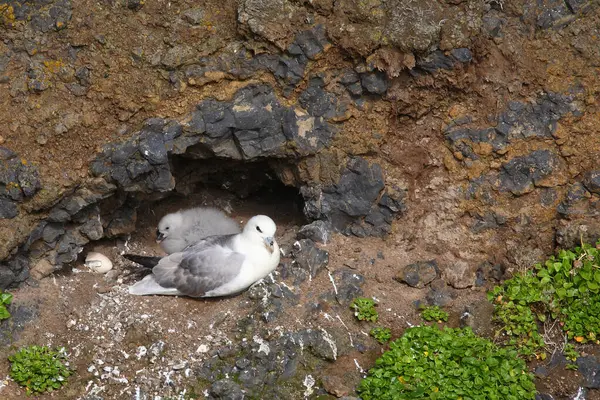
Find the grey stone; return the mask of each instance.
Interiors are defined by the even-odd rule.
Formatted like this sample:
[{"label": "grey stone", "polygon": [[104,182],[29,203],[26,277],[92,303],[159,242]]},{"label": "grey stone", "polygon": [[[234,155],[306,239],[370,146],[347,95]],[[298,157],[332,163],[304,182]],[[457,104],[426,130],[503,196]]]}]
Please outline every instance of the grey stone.
[{"label": "grey stone", "polygon": [[288,89],[291,92],[295,86],[302,81],[308,60],[304,55],[293,56],[283,55],[279,59],[275,69],[272,71],[275,76],[281,85]]},{"label": "grey stone", "polygon": [[397,275],[395,279],[416,288],[423,288],[439,276],[439,270],[435,260],[430,260],[428,261],[420,261],[416,263],[405,266]]},{"label": "grey stone", "polygon": [[283,133],[287,140],[294,143],[295,150],[298,155],[308,155],[313,154],[329,144],[335,133],[334,128],[320,117],[316,118],[300,111],[299,109],[289,109],[284,112]]},{"label": "grey stone", "polygon": [[0,264],[0,290],[4,290],[10,287],[15,283],[16,279],[16,277],[13,271],[6,265]]},{"label": "grey stone", "polygon": [[75,75],[81,85],[85,87],[90,86],[92,82],[91,81],[91,72],[89,68],[85,66],[82,66],[76,70]]},{"label": "grey stone", "polygon": [[476,278],[475,285],[479,287],[484,286],[485,283],[491,281],[499,282],[505,279],[505,275],[506,269],[503,264],[492,264],[488,262],[483,262],[485,263],[480,264],[476,272]]},{"label": "grey stone", "polygon": [[324,83],[322,79],[317,77],[310,80],[307,89],[301,93],[298,100],[304,109],[306,109],[311,116],[332,118],[335,114],[337,100],[335,96],[327,92],[323,89]]},{"label": "grey stone", "polygon": [[494,310],[494,305],[488,301],[478,301],[473,303],[472,303],[465,306],[460,317],[460,326],[463,327],[467,326],[471,328],[475,334],[485,337],[492,337],[494,333],[494,327],[492,323]]},{"label": "grey stone", "polygon": [[[11,315],[9,319],[0,324],[0,345],[6,347],[6,348],[15,343],[20,339],[20,336],[26,325],[36,320],[39,314],[38,306],[34,305],[27,305],[19,304],[15,301],[9,308]],[[2,266],[0,266],[0,278],[2,275]],[[0,280],[0,289],[5,289],[1,284],[1,277]]]},{"label": "grey stone", "polygon": [[556,229],[556,233],[555,238],[557,247],[564,249],[569,249],[581,245],[581,240],[585,243],[596,243],[600,238],[600,221],[598,221],[597,217],[592,217],[584,220],[578,219],[571,221],[566,221]]},{"label": "grey stone", "polygon": [[513,158],[512,160],[503,165],[499,175],[499,180],[498,187],[500,191],[509,191],[515,195],[521,195],[530,192],[543,179],[557,171],[561,165],[561,160],[553,153],[547,150],[536,150],[528,155]]},{"label": "grey stone", "polygon": [[357,96],[361,96],[363,93],[363,88],[359,81],[346,86],[346,88],[352,95]]},{"label": "grey stone", "polygon": [[578,367],[578,371],[584,378],[583,387],[591,389],[600,389],[600,363],[596,357],[592,356],[577,357],[576,364]]},{"label": "grey stone", "polygon": [[455,59],[461,63],[467,63],[471,61],[472,61],[472,55],[471,51],[467,48],[457,48],[459,49],[455,49],[451,50],[451,56]]},{"label": "grey stone", "polygon": [[70,263],[76,260],[79,253],[83,252],[83,245],[87,244],[89,240],[78,232],[74,231],[67,231],[58,242],[56,248],[56,256],[54,262],[57,265],[61,265]]},{"label": "grey stone", "polygon": [[571,16],[571,13],[564,1],[558,0],[540,0],[538,4],[537,26],[542,29],[547,29],[554,26],[566,17]]},{"label": "grey stone", "polygon": [[387,91],[388,86],[386,77],[384,73],[379,71],[375,72],[370,72],[361,74],[361,84],[364,89],[369,93],[373,94],[382,95]]},{"label": "grey stone", "polygon": [[62,223],[50,223],[46,225],[43,231],[43,235],[42,237],[45,242],[50,243],[54,243],[61,236],[66,232]]},{"label": "grey stone", "polygon": [[117,237],[123,235],[128,234],[134,231],[137,218],[137,213],[135,209],[131,207],[125,206],[118,209],[114,212],[106,229],[105,232],[106,237],[110,238]]},{"label": "grey stone", "polygon": [[357,297],[361,296],[363,293],[361,287],[365,282],[365,278],[360,274],[348,269],[342,269],[334,272],[333,277],[336,282],[337,290],[337,294],[334,293],[337,301],[343,305],[348,305]]},{"label": "grey stone", "polygon": [[343,71],[340,77],[340,83],[341,83],[346,86],[355,83],[360,82],[360,78],[358,74],[354,71],[349,69]]},{"label": "grey stone", "polygon": [[472,128],[450,124],[446,132],[446,138],[450,143],[454,151],[460,152],[465,158],[478,159],[469,143],[490,143],[494,151],[502,151],[511,143],[518,140],[524,140],[531,137],[550,138],[556,130],[558,120],[569,113],[577,114],[579,111],[572,95],[564,95],[550,92],[542,96],[533,104],[516,102],[511,102],[506,110],[500,114],[496,121],[495,127],[483,128]]},{"label": "grey stone", "polygon": [[501,29],[505,23],[504,19],[500,18],[498,14],[491,12],[483,16],[482,21],[482,25],[485,32],[491,37],[501,37],[502,35]]},{"label": "grey stone", "polygon": [[128,175],[131,180],[135,180],[153,170],[153,169],[149,162],[145,160],[132,160],[127,166]]},{"label": "grey stone", "polygon": [[65,222],[69,221],[70,217],[70,216],[67,211],[59,207],[54,207],[51,211],[49,217],[48,216],[48,221],[53,222]]},{"label": "grey stone", "polygon": [[17,216],[19,213],[18,209],[15,203],[7,199],[0,198],[0,219],[11,219]]},{"label": "grey stone", "polygon": [[144,181],[149,191],[164,192],[172,190],[174,187],[174,180],[169,168],[168,165],[153,168],[149,173]]},{"label": "grey stone", "polygon": [[325,47],[328,43],[325,33],[324,25],[318,24],[313,29],[300,32],[296,35],[294,43],[289,47],[297,46],[308,59],[314,60],[318,54],[324,51]]},{"label": "grey stone", "polygon": [[305,213],[309,218],[320,219],[325,215],[336,229],[344,230],[358,218],[369,214],[373,205],[379,198],[381,192],[384,188],[383,174],[381,168],[378,164],[370,165],[364,158],[356,157],[350,159],[337,184],[322,189],[322,193],[314,193],[302,192],[305,199]]},{"label": "grey stone", "polygon": [[453,287],[457,289],[462,289],[470,287],[474,285],[476,280],[476,269],[473,264],[463,260],[457,260],[445,266],[442,273],[444,280]]},{"label": "grey stone", "polygon": [[235,137],[239,146],[244,159],[249,160],[254,158],[268,156],[278,154],[284,146],[286,141],[283,135],[280,127],[275,126],[273,129],[261,129],[260,131],[242,130],[235,131]]},{"label": "grey stone", "polygon": [[452,57],[446,56],[441,50],[437,50],[423,57],[418,57],[416,61],[416,65],[423,70],[429,73],[433,73],[440,69],[449,70],[454,69],[454,61]]},{"label": "grey stone", "polygon": [[294,259],[299,266],[309,272],[312,278],[316,277],[320,270],[328,265],[329,257],[328,252],[318,248],[312,240],[308,239],[302,239],[295,243],[294,246],[293,255]]},{"label": "grey stone", "polygon": [[83,233],[86,237],[92,241],[102,239],[104,232],[102,224],[98,218],[91,218],[86,222],[79,228],[81,233]]},{"label": "grey stone", "polygon": [[309,279],[310,272],[306,270],[296,266],[295,264],[289,263],[283,263],[280,271],[282,280],[283,279],[293,278],[293,285],[296,286]]},{"label": "grey stone", "polygon": [[232,128],[236,127],[235,119],[229,104],[217,101],[213,99],[208,99],[200,103],[197,107],[202,113],[205,124],[206,134],[213,139],[226,137],[230,135]]},{"label": "grey stone", "polygon": [[26,197],[31,197],[41,188],[41,184],[39,178],[39,174],[37,170],[32,164],[26,163],[21,162],[18,174],[18,181],[20,186],[23,193]]},{"label": "grey stone", "polygon": [[584,178],[584,182],[583,182],[586,188],[591,192],[600,195],[600,170],[594,170],[586,173]]},{"label": "grey stone", "polygon": [[331,232],[332,228],[331,224],[325,221],[318,220],[306,225],[301,227],[297,234],[297,239],[309,239],[313,241],[313,242],[327,244],[331,236]]},{"label": "grey stone", "polygon": [[251,362],[246,358],[241,358],[237,360],[236,360],[235,364],[238,369],[242,370],[249,366]]},{"label": "grey stone", "polygon": [[5,147],[1,147],[0,145],[0,160],[5,161],[12,159],[18,156],[17,155],[17,154],[11,150]]},{"label": "grey stone", "polygon": [[167,163],[168,159],[164,141],[162,133],[147,132],[143,132],[140,134],[139,145],[139,151],[145,159],[149,161],[151,165],[163,164]]},{"label": "grey stone", "polygon": [[427,302],[432,305],[444,306],[450,303],[456,296],[456,292],[442,280],[436,280],[430,283],[429,288],[426,298]]},{"label": "grey stone", "polygon": [[134,155],[138,150],[138,146],[132,141],[127,141],[120,144],[114,146],[111,156],[111,160],[113,164],[126,164]]},{"label": "grey stone", "polygon": [[243,392],[240,386],[236,383],[228,379],[222,379],[213,383],[210,388],[209,393],[214,399],[231,400],[243,400],[245,397]]},{"label": "grey stone", "polygon": [[593,3],[590,2],[586,0],[566,0],[566,3],[571,11],[575,13],[578,13],[586,11],[591,8]]},{"label": "grey stone", "polygon": [[182,19],[189,23],[193,25],[198,25],[203,21],[204,17],[205,14],[203,9],[199,8],[190,8],[192,9],[185,10],[182,14]]},{"label": "grey stone", "polygon": [[184,131],[185,131],[191,134],[201,134],[205,132],[206,128],[203,117],[203,113],[200,111],[194,111],[191,115],[189,122],[184,126]]},{"label": "grey stone", "polygon": [[335,361],[338,356],[338,352],[335,339],[332,334],[327,333],[322,330],[316,331],[311,330],[303,332],[304,334],[305,342],[314,355],[324,360],[331,361]]},{"label": "grey stone", "polygon": [[256,388],[263,385],[266,373],[267,372],[265,367],[260,365],[252,366],[246,369],[242,370],[238,376],[238,379],[243,388]]}]

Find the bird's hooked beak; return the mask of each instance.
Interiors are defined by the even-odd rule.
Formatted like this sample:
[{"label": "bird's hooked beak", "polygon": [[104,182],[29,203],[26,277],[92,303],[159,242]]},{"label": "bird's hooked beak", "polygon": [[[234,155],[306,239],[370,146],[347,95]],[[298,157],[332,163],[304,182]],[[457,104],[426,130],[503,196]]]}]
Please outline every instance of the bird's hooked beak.
[{"label": "bird's hooked beak", "polygon": [[160,243],[163,239],[164,241],[165,235],[162,233],[161,233],[157,228],[156,235],[156,241]]},{"label": "bird's hooked beak", "polygon": [[264,239],[265,245],[270,252],[272,253],[274,249],[273,247],[274,245],[274,238],[272,237],[265,237]]}]

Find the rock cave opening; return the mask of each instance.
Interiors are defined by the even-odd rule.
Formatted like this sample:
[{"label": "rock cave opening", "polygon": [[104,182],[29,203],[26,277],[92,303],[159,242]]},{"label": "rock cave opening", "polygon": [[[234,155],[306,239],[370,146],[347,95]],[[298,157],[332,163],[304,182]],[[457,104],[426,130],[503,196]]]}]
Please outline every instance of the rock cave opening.
[{"label": "rock cave opening", "polygon": [[278,226],[278,236],[289,232],[294,233],[308,221],[303,212],[304,200],[298,188],[287,186],[277,177],[268,160],[249,162],[221,159],[198,160],[182,154],[170,156],[169,163],[175,184],[172,191],[160,193],[154,192],[149,194],[135,193],[116,193],[114,198],[105,199],[104,209],[111,210],[112,219],[108,226],[109,237],[87,243],[76,259],[83,263],[88,252],[97,250],[108,254],[113,261],[122,262],[118,254],[124,251],[153,252],[163,254],[155,240],[155,232],[159,221],[166,214],[193,207],[214,207],[223,211],[242,225],[252,216],[260,214],[268,215],[274,219]]}]

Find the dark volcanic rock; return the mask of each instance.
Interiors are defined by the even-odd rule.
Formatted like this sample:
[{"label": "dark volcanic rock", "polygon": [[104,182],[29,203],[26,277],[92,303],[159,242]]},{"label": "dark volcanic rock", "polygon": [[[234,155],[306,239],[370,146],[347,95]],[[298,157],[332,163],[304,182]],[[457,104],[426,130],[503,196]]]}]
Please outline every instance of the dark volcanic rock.
[{"label": "dark volcanic rock", "polygon": [[[377,201],[381,192],[384,188],[383,174],[380,166],[377,164],[370,165],[365,159],[358,157],[350,159],[338,183],[330,187],[327,187],[322,190],[322,197],[320,211],[323,215],[327,215],[335,228],[339,229],[343,229],[357,217],[366,216],[371,210],[372,205]],[[318,218],[322,215],[315,215],[314,217]]]},{"label": "dark volcanic rock", "polygon": [[361,288],[365,281],[364,277],[360,274],[348,269],[341,269],[335,271],[332,275],[334,280],[336,283],[337,293],[334,293],[335,297],[340,304],[345,305],[349,304],[357,297],[361,296],[363,292]]},{"label": "dark volcanic rock", "polygon": [[16,20],[23,21],[27,21],[30,27],[37,31],[40,31],[44,33],[55,30],[65,29],[72,16],[72,4],[70,0],[57,0],[53,1],[40,0],[27,2],[13,1],[8,2],[13,8]]},{"label": "dark volcanic rock", "polygon": [[419,68],[429,73],[433,73],[441,69],[450,70],[461,64],[470,62],[472,59],[472,55],[470,50],[466,48],[462,48],[458,49],[453,49],[448,56],[444,52],[437,50],[417,59],[416,64]]},{"label": "dark volcanic rock", "polygon": [[0,148],[0,199],[6,200],[3,203],[4,209],[3,213],[11,217],[5,217],[10,218],[15,216],[16,206],[9,204],[12,202],[23,202],[25,198],[32,197],[41,187],[38,171],[35,167],[25,160],[18,158],[16,154],[10,150],[5,148]]},{"label": "dark volcanic rock", "polygon": [[584,379],[583,386],[587,388],[594,389],[600,388],[600,362],[593,356],[587,356],[583,357],[579,357],[576,361],[576,365],[578,366],[578,371],[583,375]]},{"label": "dark volcanic rock", "polygon": [[310,79],[307,89],[300,95],[298,100],[302,107],[306,109],[311,116],[329,118],[334,117],[337,105],[337,98],[332,94],[327,92],[323,89],[324,83],[323,79],[318,77]]},{"label": "dark volcanic rock", "polygon": [[426,296],[427,302],[432,305],[442,306],[446,305],[452,301],[452,299],[456,297],[456,293],[454,289],[448,285],[443,281],[443,280],[439,279],[432,282],[429,286],[429,291]]},{"label": "dark volcanic rock", "polygon": [[464,158],[478,159],[472,148],[471,143],[490,143],[493,151],[502,152],[511,143],[518,140],[525,140],[531,138],[550,138],[555,133],[558,121],[564,116],[570,113],[579,114],[578,106],[574,103],[575,97],[571,95],[565,95],[554,93],[548,93],[538,98],[535,103],[523,103],[514,101],[509,103],[507,110],[499,115],[495,127],[481,128],[474,128],[464,127],[457,123],[451,124],[446,131],[446,137],[454,151],[460,152]]},{"label": "dark volcanic rock", "polygon": [[303,80],[305,70],[309,60],[313,60],[328,47],[329,43],[326,37],[324,26],[319,24],[309,30],[298,33],[294,41],[287,49],[287,54],[283,54],[274,62],[267,62],[271,60],[263,58],[259,63],[263,62],[266,67],[272,72],[284,89],[284,95],[287,96],[291,94],[296,86]]},{"label": "dark volcanic rock", "polygon": [[573,248],[581,245],[581,241],[592,244],[600,240],[600,222],[596,216],[588,219],[576,219],[572,221],[564,221],[562,225],[557,228],[555,238],[557,244],[559,248],[566,249]]},{"label": "dark volcanic rock", "polygon": [[8,320],[4,321],[0,324],[0,345],[7,347],[19,340],[20,333],[24,330],[26,325],[36,319],[38,314],[38,309],[34,306],[29,306],[13,303],[9,308],[11,316]]},{"label": "dark volcanic rock", "polygon": [[500,191],[508,191],[516,195],[521,195],[532,191],[535,186],[549,186],[554,184],[544,184],[544,180],[551,175],[561,183],[565,183],[567,177],[559,175],[561,171],[558,171],[564,167],[564,162],[555,154],[547,150],[537,150],[528,155],[514,158],[510,161],[502,166],[498,180],[498,187]]},{"label": "dark volcanic rock", "polygon": [[0,198],[0,219],[11,219],[17,216],[18,214],[18,209],[15,203],[7,199]]},{"label": "dark volcanic rock", "polygon": [[590,171],[585,175],[584,182],[585,187],[591,192],[600,195],[600,170],[593,170],[595,171]]},{"label": "dark volcanic rock", "polygon": [[365,91],[372,94],[383,95],[387,90],[388,86],[386,77],[384,73],[379,71],[375,72],[370,72],[361,74],[360,80],[361,84]]},{"label": "dark volcanic rock", "polygon": [[301,188],[301,192],[305,200],[304,211],[309,218],[316,219],[326,218],[335,229],[347,234],[352,234],[358,236],[380,236],[389,232],[394,215],[404,211],[405,207],[403,203],[404,191],[400,190],[384,190],[383,172],[378,164],[370,165],[365,159],[358,157],[353,157],[348,162],[337,184],[323,188]]},{"label": "dark volcanic rock", "polygon": [[294,244],[294,248],[292,254],[298,266],[309,272],[312,278],[316,277],[319,271],[328,264],[329,256],[328,252],[318,248],[312,240],[308,239],[302,239]]},{"label": "dark volcanic rock", "polygon": [[212,399],[235,400],[242,400],[245,398],[244,393],[241,388],[238,384],[228,379],[223,379],[213,383],[210,388],[209,393]]},{"label": "dark volcanic rock", "polygon": [[439,270],[435,260],[428,261],[422,261],[405,266],[398,274],[395,279],[416,288],[423,288],[439,276]]},{"label": "dark volcanic rock", "polygon": [[332,227],[327,221],[318,220],[306,225],[301,227],[297,234],[297,239],[309,239],[315,242],[327,244],[331,235],[331,231]]},{"label": "dark volcanic rock", "polygon": [[107,177],[123,189],[147,192],[152,191],[170,191],[174,186],[168,154],[183,154],[191,146],[195,147],[187,154],[192,157],[203,158],[214,157],[249,160],[268,157],[304,156],[314,154],[329,143],[335,131],[331,125],[322,118],[307,114],[298,108],[289,108],[282,105],[270,86],[262,84],[248,86],[238,90],[230,103],[206,98],[189,116],[183,126],[176,122],[155,118],[147,121],[145,127],[129,141],[106,146],[103,151],[91,164],[90,169],[94,175]]}]

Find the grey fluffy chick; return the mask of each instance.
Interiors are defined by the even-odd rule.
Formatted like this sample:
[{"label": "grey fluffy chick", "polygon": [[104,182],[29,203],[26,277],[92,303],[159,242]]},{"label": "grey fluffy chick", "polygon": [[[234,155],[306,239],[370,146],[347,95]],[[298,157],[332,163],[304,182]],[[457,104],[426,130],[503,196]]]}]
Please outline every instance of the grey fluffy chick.
[{"label": "grey fluffy chick", "polygon": [[195,244],[207,237],[217,235],[221,235],[236,234],[241,232],[239,224],[228,216],[223,212],[215,208],[205,207],[197,207],[176,212],[165,215],[158,224],[156,241],[160,243],[161,248],[168,254],[180,252],[190,245]]}]

